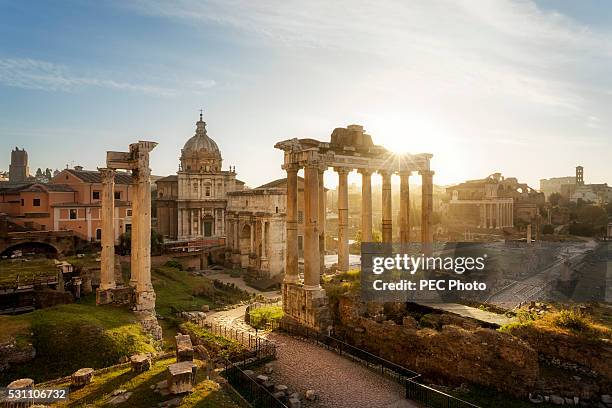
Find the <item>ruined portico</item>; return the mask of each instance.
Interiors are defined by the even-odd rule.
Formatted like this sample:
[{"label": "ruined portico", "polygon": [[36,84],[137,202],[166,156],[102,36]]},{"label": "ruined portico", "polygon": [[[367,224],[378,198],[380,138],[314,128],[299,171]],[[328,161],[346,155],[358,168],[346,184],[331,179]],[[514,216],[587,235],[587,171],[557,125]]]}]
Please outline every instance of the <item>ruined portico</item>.
[{"label": "ruined portico", "polygon": [[114,239],[115,235],[114,208],[114,179],[117,170],[131,170],[134,184],[132,204],[131,254],[131,272],[130,285],[133,291],[132,306],[135,311],[153,312],[155,308],[155,294],[151,281],[150,237],[151,233],[151,207],[149,153],[156,147],[157,143],[148,141],[140,141],[129,145],[129,152],[107,152],[106,167],[99,169],[103,176],[102,207],[102,232],[101,279],[100,287],[97,292],[97,304],[116,303],[119,292],[124,293],[126,289],[116,283],[114,270],[115,264]]},{"label": "ruined portico", "polygon": [[[374,145],[370,135],[364,133],[363,126],[351,125],[346,128],[336,128],[332,133],[330,142],[324,142],[313,139],[291,139],[278,142],[275,147],[284,151],[284,163],[282,167],[287,173],[287,225],[285,277],[283,285],[283,306],[285,315],[301,324],[318,329],[326,329],[327,298],[320,284],[320,276],[323,271],[322,260],[325,248],[322,244],[326,201],[321,196],[324,174],[330,167],[338,173],[338,269],[344,273],[349,270],[348,188],[348,174],[355,169],[362,175],[362,242],[372,241],[372,213],[371,174],[378,172],[382,177],[382,228],[383,242],[392,242],[393,237],[391,176],[397,173],[400,177],[400,237],[402,242],[408,242],[410,227],[409,177],[416,171],[422,178],[422,214],[421,243],[433,243],[432,219],[433,205],[432,197],[434,172],[430,170],[431,154],[396,154],[379,145]],[[298,244],[297,240],[298,204],[297,174],[300,169],[304,169],[304,238],[303,242],[304,258],[304,279],[300,280],[298,270]]]}]

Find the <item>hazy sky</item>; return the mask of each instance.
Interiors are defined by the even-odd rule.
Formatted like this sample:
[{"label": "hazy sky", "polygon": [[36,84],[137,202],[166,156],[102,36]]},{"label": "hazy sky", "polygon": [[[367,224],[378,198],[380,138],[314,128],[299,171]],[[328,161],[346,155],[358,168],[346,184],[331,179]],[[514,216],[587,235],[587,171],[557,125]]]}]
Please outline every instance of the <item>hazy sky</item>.
[{"label": "hazy sky", "polygon": [[[239,1],[235,0],[67,1],[0,1],[0,169],[7,169],[12,146],[27,148],[32,172],[38,167],[58,168],[78,164],[90,169],[103,165],[106,150],[125,150],[130,142],[140,139],[160,142],[151,159],[154,175],[176,173],[181,146],[194,132],[199,108],[204,107],[209,133],[222,150],[225,168],[235,164],[239,177],[252,187],[281,176],[282,152],[273,149],[274,142],[298,136],[327,140],[334,127],[361,123],[376,142],[400,151],[434,153],[435,183],[447,184],[500,171],[538,187],[538,178],[572,175],[577,164],[584,165],[586,182],[612,182],[612,4],[604,1],[569,0],[531,1],[456,0],[442,1]],[[335,176],[329,175],[328,184],[335,185]]]}]

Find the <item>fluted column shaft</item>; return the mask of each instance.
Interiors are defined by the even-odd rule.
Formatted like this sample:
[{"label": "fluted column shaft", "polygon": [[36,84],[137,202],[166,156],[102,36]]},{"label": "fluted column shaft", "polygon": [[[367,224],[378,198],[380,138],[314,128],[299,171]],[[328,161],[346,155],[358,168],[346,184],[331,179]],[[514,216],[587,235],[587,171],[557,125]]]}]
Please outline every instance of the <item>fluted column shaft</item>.
[{"label": "fluted column shaft", "polygon": [[298,283],[298,237],[297,231],[298,205],[298,178],[297,174],[299,169],[297,166],[289,166],[286,168],[287,176],[286,221],[287,236],[286,237],[286,255],[285,274],[284,283]]},{"label": "fluted column shaft", "polygon": [[318,194],[319,190],[319,182],[318,178],[319,172],[317,165],[314,163],[310,163],[305,166],[304,177],[304,219],[305,223],[304,230],[304,288],[308,290],[315,290],[320,288],[320,260],[318,226],[318,222],[319,214],[318,210],[319,202]]},{"label": "fluted column shaft", "polygon": [[132,239],[132,248],[138,247],[138,278],[137,291],[152,291],[150,258],[151,244],[151,205],[150,182],[150,171],[147,164],[147,171],[138,175],[137,180],[138,186],[137,195],[137,201],[139,202],[137,218],[138,218],[138,229],[137,240]]},{"label": "fluted column shaft", "polygon": [[102,227],[101,246],[102,244],[101,263],[100,290],[105,290],[115,288],[114,264],[115,246],[114,217],[114,183],[115,171],[111,169],[99,169],[102,175],[102,206],[101,211]]},{"label": "fluted column shaft", "polygon": [[420,172],[422,179],[422,211],[421,234],[421,241],[424,243],[433,243],[433,238],[432,218],[433,210],[433,176],[434,172],[430,170],[424,170]]},{"label": "fluted column shaft", "polygon": [[400,172],[400,242],[405,243],[410,242],[410,214],[409,183],[410,171]]},{"label": "fluted column shaft", "polygon": [[361,238],[362,242],[372,242],[372,200],[371,171],[367,170],[361,170],[362,178],[362,203],[361,226]]},{"label": "fluted column shaft", "polygon": [[338,267],[340,271],[344,272],[348,271],[349,265],[348,220],[348,174],[350,170],[346,168],[336,168],[339,177],[338,192]]},{"label": "fluted column shaft", "polygon": [[382,241],[386,243],[392,243],[392,203],[391,180],[391,173],[387,172],[381,172],[382,180]]},{"label": "fluted column shaft", "polygon": [[130,261],[130,286],[135,287],[139,279],[138,275],[139,271],[139,260],[140,248],[134,242],[139,233],[140,211],[141,204],[139,198],[138,189],[139,191],[139,185],[133,177],[131,206],[132,210],[131,238]]}]

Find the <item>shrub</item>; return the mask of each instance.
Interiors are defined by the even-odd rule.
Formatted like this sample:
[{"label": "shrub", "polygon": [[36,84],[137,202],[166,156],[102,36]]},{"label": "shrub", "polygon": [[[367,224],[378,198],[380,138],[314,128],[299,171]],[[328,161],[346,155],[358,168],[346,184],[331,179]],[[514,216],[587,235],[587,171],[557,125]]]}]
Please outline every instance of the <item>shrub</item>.
[{"label": "shrub", "polygon": [[183,265],[179,262],[173,259],[169,259],[164,265],[166,267],[168,267],[175,268],[179,270],[183,270]]},{"label": "shrub", "polygon": [[249,313],[250,319],[250,324],[254,327],[258,329],[264,329],[267,323],[270,323],[278,320],[283,317],[283,311],[281,306],[263,306],[250,311]]},{"label": "shrub", "polygon": [[589,332],[593,323],[589,317],[580,312],[572,310],[562,310],[558,312],[551,315],[550,320],[553,326],[560,328],[578,332]]}]

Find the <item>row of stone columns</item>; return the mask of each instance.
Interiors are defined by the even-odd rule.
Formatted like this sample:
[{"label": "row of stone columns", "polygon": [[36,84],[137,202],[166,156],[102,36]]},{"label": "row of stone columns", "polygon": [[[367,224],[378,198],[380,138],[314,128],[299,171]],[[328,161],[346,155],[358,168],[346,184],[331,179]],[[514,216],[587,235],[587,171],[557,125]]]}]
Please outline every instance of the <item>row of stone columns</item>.
[{"label": "row of stone columns", "polygon": [[481,221],[480,223],[483,228],[494,228],[498,229],[508,227],[513,227],[514,223],[513,210],[513,204],[510,202],[493,202],[491,203],[483,203],[480,208],[481,214]]},{"label": "row of stone columns", "polygon": [[[230,239],[229,245],[233,250],[240,251],[240,222],[238,218],[234,219],[228,219],[229,229],[233,231],[233,235],[231,241]],[[262,249],[261,258],[265,260],[267,256],[267,251],[266,228],[267,220],[260,220],[259,223],[261,230],[261,239]],[[255,253],[255,241],[257,225],[257,222],[249,222],[250,231],[249,244],[249,249],[251,253]]]},{"label": "row of stone columns", "polygon": [[[149,153],[157,144],[153,142],[140,142],[130,146],[133,164],[132,171],[132,187],[131,270],[130,285],[135,288],[136,301],[134,306],[136,310],[153,310],[155,306],[155,296],[151,280],[150,254],[151,246],[151,205],[150,182]],[[99,168],[102,178],[102,210],[101,214],[102,232],[102,244],[100,286],[100,291],[104,292],[116,288],[115,275],[115,237],[114,202],[114,185],[116,170],[112,168]],[[101,301],[106,302],[112,297],[104,295]]]},{"label": "row of stone columns", "polygon": [[[307,163],[304,170],[304,289],[319,289],[320,273],[323,269],[325,226],[325,192],[323,184],[324,169],[317,163]],[[285,283],[298,283],[298,274],[297,214],[298,210],[298,164],[288,164],[284,166],[287,173],[287,241]],[[353,169],[345,167],[335,167],[339,178],[338,191],[338,267],[340,271],[348,271],[349,265],[348,183],[348,173]],[[433,204],[433,171],[422,169],[422,226],[421,241],[430,244],[433,240],[432,220]],[[372,242],[372,204],[371,169],[361,169],[362,181],[362,242]],[[392,243],[392,201],[391,180],[392,172],[380,171],[382,178],[382,226],[383,242]],[[400,172],[400,242],[408,242],[410,237],[409,171]]]}]

